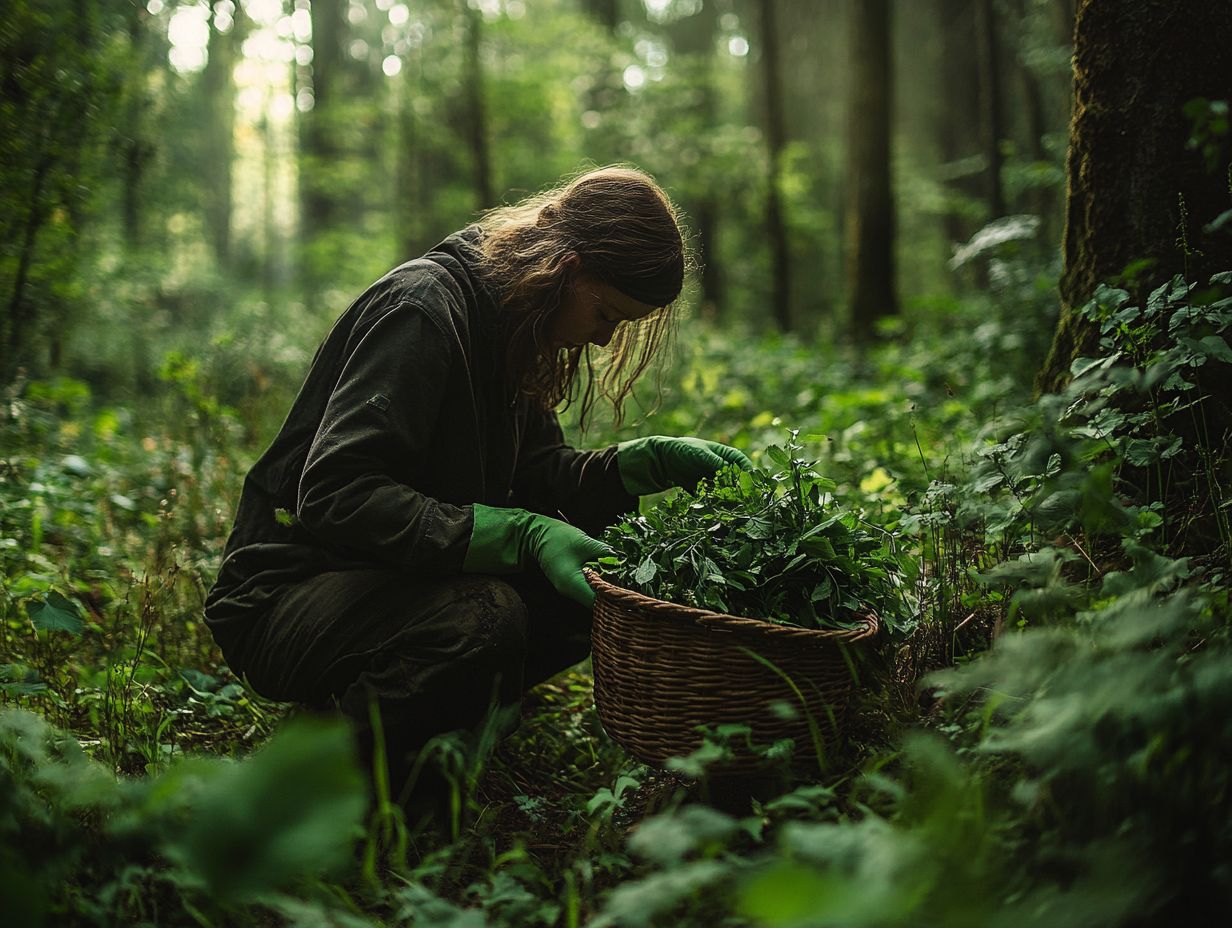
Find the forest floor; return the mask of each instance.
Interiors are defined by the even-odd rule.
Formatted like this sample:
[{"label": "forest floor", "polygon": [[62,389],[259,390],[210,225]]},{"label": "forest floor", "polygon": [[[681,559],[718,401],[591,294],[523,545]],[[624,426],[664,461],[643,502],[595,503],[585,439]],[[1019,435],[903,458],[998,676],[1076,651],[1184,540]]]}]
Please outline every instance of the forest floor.
[{"label": "forest floor", "polygon": [[1042,357],[1049,320],[1031,286],[989,302],[952,305],[950,324],[861,353],[692,325],[664,379],[664,400],[651,420],[581,437],[591,447],[642,432],[701,435],[742,447],[765,465],[764,449],[796,429],[839,500],[890,538],[905,579],[901,631],[885,649],[887,676],[854,703],[844,748],[818,769],[781,768],[746,791],[637,764],[601,730],[584,667],[561,675],[527,695],[518,731],[485,751],[443,740],[436,755],[457,788],[444,832],[416,834],[385,809],[363,824],[364,793],[342,729],[261,699],[230,675],[200,618],[201,601],[216,568],[242,475],[260,448],[246,411],[276,402],[231,401],[208,365],[167,367],[161,397],[143,407],[109,404],[71,378],[18,384],[4,399],[0,507],[0,885],[19,925],[651,925],[1146,924],[1227,901],[1229,882],[1209,865],[1231,855],[1230,725],[1228,459],[1217,392],[1202,389],[1209,372],[1226,373],[1232,300],[1179,286],[1136,308],[1107,292],[1090,311],[1108,339],[1102,356],[1075,365],[1075,383],[1064,395],[1030,397],[1031,358]]}]

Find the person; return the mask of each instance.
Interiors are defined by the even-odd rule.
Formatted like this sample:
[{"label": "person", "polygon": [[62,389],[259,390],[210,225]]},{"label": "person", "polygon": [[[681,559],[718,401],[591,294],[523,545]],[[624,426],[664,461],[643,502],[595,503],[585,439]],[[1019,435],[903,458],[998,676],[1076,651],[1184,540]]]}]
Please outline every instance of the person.
[{"label": "person", "polygon": [[[555,409],[580,394],[583,418],[601,396],[619,407],[668,334],[685,269],[686,251],[673,204],[651,177],[630,167],[592,170],[516,205],[499,208],[373,283],[338,319],[320,347],[277,437],[247,474],[217,579],[207,597],[204,617],[230,668],[264,697],[342,713],[352,721],[361,758],[369,765],[380,726],[390,793],[406,802],[416,753],[433,735],[477,726],[493,703],[515,708],[525,690],[584,659],[589,652],[591,592],[581,568],[607,549],[593,536],[638,506],[638,496],[696,482],[728,464],[750,466],[740,450],[700,439],[651,436],[596,450],[575,450],[565,442]],[[605,364],[596,369],[591,348],[609,347]]]}]

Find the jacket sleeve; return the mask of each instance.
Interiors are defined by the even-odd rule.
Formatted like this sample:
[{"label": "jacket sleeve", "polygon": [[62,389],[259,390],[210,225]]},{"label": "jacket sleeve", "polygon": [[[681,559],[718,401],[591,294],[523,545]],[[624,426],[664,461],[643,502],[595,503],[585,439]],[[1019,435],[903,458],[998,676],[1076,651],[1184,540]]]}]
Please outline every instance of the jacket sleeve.
[{"label": "jacket sleeve", "polygon": [[567,445],[556,414],[533,406],[527,413],[527,424],[523,434],[513,481],[513,497],[514,505],[567,521],[592,535],[598,535],[622,515],[638,508],[638,499],[625,490],[616,465],[616,446],[594,451],[579,451]]},{"label": "jacket sleeve", "polygon": [[407,568],[460,572],[473,525],[473,508],[446,504],[420,493],[404,482],[414,463],[435,451],[429,445],[457,348],[422,308],[403,302],[373,312],[375,317],[350,348],[307,455],[298,490],[297,515],[302,526],[327,543],[361,551],[379,562]]}]

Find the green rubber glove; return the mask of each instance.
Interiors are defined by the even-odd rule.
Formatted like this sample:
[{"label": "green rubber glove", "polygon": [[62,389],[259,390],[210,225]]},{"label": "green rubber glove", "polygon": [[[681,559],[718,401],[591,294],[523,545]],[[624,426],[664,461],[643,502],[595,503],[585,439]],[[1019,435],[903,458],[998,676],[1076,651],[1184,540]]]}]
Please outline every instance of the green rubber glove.
[{"label": "green rubber glove", "polygon": [[463,566],[464,572],[499,574],[519,572],[537,563],[557,591],[562,595],[587,607],[593,604],[595,594],[582,574],[582,567],[595,558],[612,553],[608,546],[565,522],[517,508],[497,508],[475,503],[473,529]]},{"label": "green rubber glove", "polygon": [[724,466],[734,465],[747,470],[753,467],[749,458],[738,449],[715,442],[689,437],[652,436],[622,442],[617,445],[617,463],[623,485],[630,494],[640,496],[677,486],[692,490],[699,480],[712,476]]}]

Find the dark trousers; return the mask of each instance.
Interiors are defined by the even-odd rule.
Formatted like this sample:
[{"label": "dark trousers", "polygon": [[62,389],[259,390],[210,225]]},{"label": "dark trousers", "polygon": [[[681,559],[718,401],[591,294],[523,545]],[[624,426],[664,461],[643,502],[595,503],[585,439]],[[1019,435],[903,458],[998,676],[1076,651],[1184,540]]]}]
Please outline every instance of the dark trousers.
[{"label": "dark trousers", "polygon": [[326,573],[287,590],[274,607],[223,648],[228,665],[264,697],[324,710],[336,707],[353,722],[361,764],[370,771],[374,738],[369,706],[375,702],[386,748],[390,793],[398,799],[420,748],[434,735],[458,729],[475,729],[491,705],[516,706],[525,690],[587,657],[590,647],[590,611],[558,595],[539,571],[506,577],[467,575],[432,578],[376,569]]}]

